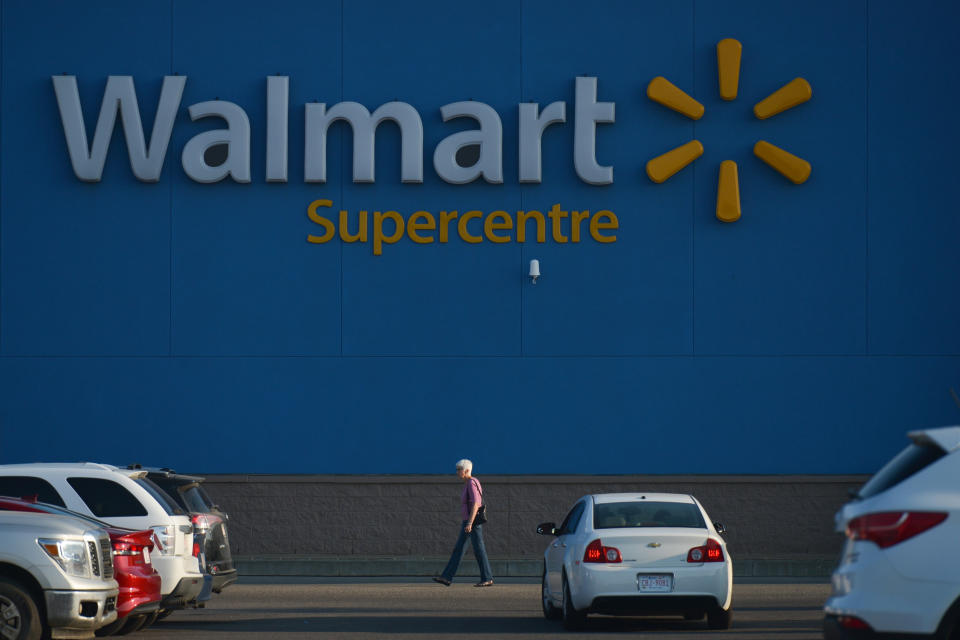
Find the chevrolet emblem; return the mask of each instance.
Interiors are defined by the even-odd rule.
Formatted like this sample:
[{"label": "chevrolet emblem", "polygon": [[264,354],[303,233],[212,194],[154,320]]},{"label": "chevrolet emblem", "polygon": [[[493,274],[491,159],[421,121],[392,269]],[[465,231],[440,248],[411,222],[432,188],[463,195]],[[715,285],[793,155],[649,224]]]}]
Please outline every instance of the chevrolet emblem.
[{"label": "chevrolet emblem", "polygon": [[662,543],[656,542],[652,542],[647,545],[647,546],[651,548],[657,548],[663,545],[660,544]]}]

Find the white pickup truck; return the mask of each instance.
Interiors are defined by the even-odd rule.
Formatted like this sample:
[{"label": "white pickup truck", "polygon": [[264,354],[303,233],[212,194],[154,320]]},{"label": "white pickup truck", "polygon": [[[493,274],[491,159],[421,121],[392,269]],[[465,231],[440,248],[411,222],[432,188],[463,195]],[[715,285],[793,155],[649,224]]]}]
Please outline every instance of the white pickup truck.
[{"label": "white pickup truck", "polygon": [[0,511],[0,638],[7,640],[38,640],[41,636],[55,638],[93,638],[95,630],[115,620],[118,585],[113,578],[112,545],[106,532],[80,520],[64,516],[6,511]]}]

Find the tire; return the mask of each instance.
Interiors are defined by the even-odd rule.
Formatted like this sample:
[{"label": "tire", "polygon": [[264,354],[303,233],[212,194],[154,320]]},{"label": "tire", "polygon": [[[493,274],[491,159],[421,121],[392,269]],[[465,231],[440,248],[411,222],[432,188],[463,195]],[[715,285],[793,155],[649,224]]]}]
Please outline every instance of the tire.
[{"label": "tire", "polygon": [[159,611],[155,611],[147,616],[146,620],[141,628],[141,630],[148,628],[158,619]]},{"label": "tire", "polygon": [[562,616],[562,610],[554,605],[552,599],[549,595],[547,583],[547,572],[545,565],[542,578],[542,607],[544,617],[549,620],[559,620]]},{"label": "tire", "polygon": [[16,640],[40,640],[43,631],[38,608],[29,592],[18,583],[6,578],[0,577],[0,631],[0,637]]},{"label": "tire", "polygon": [[118,631],[117,630],[116,635],[126,635],[135,632],[141,628],[145,622],[149,614],[138,614],[140,615],[128,616],[126,624]]},{"label": "tire", "polygon": [[707,612],[707,625],[709,629],[717,630],[730,629],[732,622],[732,608],[725,610],[718,607]]},{"label": "tire", "polygon": [[565,629],[570,630],[580,630],[585,626],[586,620],[586,614],[576,610],[572,602],[569,585],[565,573],[562,580],[563,589],[563,599],[561,612],[562,614],[562,622]]},{"label": "tire", "polygon": [[166,610],[161,610],[157,613],[157,617],[156,620],[162,620],[164,619],[173,613],[173,610],[169,609],[164,609]]},{"label": "tire", "polygon": [[98,637],[105,637],[113,635],[119,631],[127,622],[127,617],[122,618],[118,618],[113,622],[106,625],[96,630],[94,634]]},{"label": "tire", "polygon": [[958,599],[947,611],[940,623],[937,631],[934,637],[937,640],[960,640],[960,599]]}]

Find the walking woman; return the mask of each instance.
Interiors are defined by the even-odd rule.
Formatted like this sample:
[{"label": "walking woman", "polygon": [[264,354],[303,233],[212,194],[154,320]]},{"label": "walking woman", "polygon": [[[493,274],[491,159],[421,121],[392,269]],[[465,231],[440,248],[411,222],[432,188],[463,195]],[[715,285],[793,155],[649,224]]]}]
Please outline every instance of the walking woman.
[{"label": "walking woman", "polygon": [[432,578],[436,582],[450,586],[465,552],[467,538],[470,538],[480,571],[480,582],[473,586],[485,587],[494,585],[491,569],[484,545],[482,532],[483,524],[473,524],[478,511],[483,503],[483,492],[479,481],[472,477],[472,461],[463,459],[456,463],[457,476],[465,483],[461,499],[461,511],[462,521],[459,535],[449,561],[441,574]]}]

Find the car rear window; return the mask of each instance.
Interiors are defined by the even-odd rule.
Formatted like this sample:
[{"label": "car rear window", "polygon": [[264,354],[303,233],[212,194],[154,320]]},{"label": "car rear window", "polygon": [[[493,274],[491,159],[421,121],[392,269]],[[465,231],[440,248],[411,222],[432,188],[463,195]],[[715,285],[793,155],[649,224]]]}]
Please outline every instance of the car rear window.
[{"label": "car rear window", "polygon": [[148,492],[158,502],[168,515],[183,515],[184,512],[179,505],[156,484],[148,478],[137,478],[133,480]]},{"label": "car rear window", "polygon": [[204,495],[197,484],[193,484],[187,487],[180,487],[180,493],[190,512],[208,513],[212,511],[212,506],[204,499]]},{"label": "car rear window", "polygon": [[940,447],[932,444],[912,444],[896,456],[867,482],[858,493],[859,498],[869,498],[895,486],[937,461],[946,454]]},{"label": "car rear window", "polygon": [[635,501],[631,502],[598,503],[594,505],[594,529],[624,528],[633,527],[666,527],[705,528],[705,523],[697,506],[690,503],[656,502]]},{"label": "car rear window", "polygon": [[94,515],[100,518],[127,517],[148,516],[147,510],[136,497],[120,484],[111,480],[102,478],[73,477],[66,479]]},{"label": "car rear window", "polygon": [[209,513],[212,509],[212,502],[209,501],[197,482],[178,480],[172,477],[160,476],[155,476],[148,478],[159,487],[174,501],[186,511],[198,513]]},{"label": "car rear window", "polygon": [[65,503],[59,494],[50,483],[41,478],[28,476],[6,476],[0,478],[0,495],[18,498],[30,497],[36,495],[38,501],[65,507]]}]

